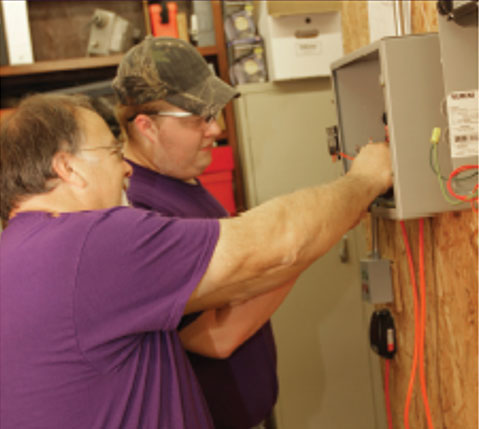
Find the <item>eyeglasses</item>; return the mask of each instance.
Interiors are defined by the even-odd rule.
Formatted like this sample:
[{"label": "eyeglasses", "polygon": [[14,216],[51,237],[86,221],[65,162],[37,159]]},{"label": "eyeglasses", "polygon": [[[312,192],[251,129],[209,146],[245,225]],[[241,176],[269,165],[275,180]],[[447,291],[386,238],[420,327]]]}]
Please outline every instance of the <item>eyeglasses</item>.
[{"label": "eyeglasses", "polygon": [[114,141],[116,142],[112,145],[104,146],[98,146],[90,148],[82,148],[79,150],[80,152],[85,151],[106,150],[110,150],[111,154],[116,156],[120,159],[122,160],[124,159],[123,150],[123,144],[118,141]]},{"label": "eyeglasses", "polygon": [[186,112],[162,111],[160,112],[150,113],[150,115],[154,115],[167,117],[184,118],[192,117],[196,117],[201,120],[208,125],[212,123],[217,118],[218,114],[214,115],[200,116],[194,114],[190,112]]},{"label": "eyeglasses", "polygon": [[194,114],[190,112],[162,111],[160,112],[148,112],[138,113],[131,117],[126,120],[129,122],[133,121],[139,114],[152,115],[167,117],[186,118],[193,117],[200,120],[207,125],[210,125],[213,121],[217,119],[219,115],[219,112],[215,115],[209,115],[202,117]]}]

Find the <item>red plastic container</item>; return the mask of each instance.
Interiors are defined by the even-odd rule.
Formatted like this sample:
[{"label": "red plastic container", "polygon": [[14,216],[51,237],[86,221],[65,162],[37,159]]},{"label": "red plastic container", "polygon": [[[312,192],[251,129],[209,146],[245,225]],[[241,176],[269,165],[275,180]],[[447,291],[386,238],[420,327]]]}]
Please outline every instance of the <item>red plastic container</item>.
[{"label": "red plastic container", "polygon": [[204,172],[199,178],[204,187],[220,202],[231,215],[236,214],[236,207],[233,189],[233,174],[234,164],[232,150],[231,146],[221,146],[212,149],[212,163],[206,168]]},{"label": "red plastic container", "polygon": [[204,174],[209,173],[220,171],[233,170],[234,168],[234,163],[232,149],[230,146],[220,146],[212,149],[212,161],[208,167],[204,170]]}]

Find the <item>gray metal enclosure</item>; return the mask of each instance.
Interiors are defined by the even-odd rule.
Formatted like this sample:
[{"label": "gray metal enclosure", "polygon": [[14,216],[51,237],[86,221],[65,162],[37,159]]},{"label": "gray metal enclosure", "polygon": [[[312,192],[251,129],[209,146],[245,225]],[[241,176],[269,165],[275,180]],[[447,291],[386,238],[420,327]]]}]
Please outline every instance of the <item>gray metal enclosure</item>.
[{"label": "gray metal enclosure", "polygon": [[[394,195],[378,200],[378,206],[373,209],[381,216],[396,219],[405,219],[429,216],[439,212],[471,208],[467,203],[456,206],[449,204],[442,195],[437,177],[430,166],[430,137],[434,127],[446,128],[447,122],[440,109],[445,97],[438,34],[426,34],[385,38],[345,56],[331,65],[339,126],[340,146],[344,152],[353,156],[370,140],[385,141],[383,114],[387,116],[394,175]],[[444,138],[439,145],[439,163],[444,174],[449,174],[452,167],[448,142]],[[349,169],[350,161],[344,160],[345,171]]]},{"label": "gray metal enclosure", "polygon": [[[291,293],[272,318],[278,353],[278,369],[280,392],[275,412],[279,429],[353,428],[358,429],[386,429],[384,400],[378,356],[373,353],[368,344],[368,322],[373,306],[362,300],[359,261],[366,253],[366,243],[359,227],[351,231],[325,255],[315,262],[301,275]],[[294,80],[278,83],[254,83],[237,86],[242,96],[234,100],[239,145],[248,207],[253,207],[277,196],[303,188],[333,181],[342,174],[342,165],[331,161],[327,147],[325,129],[336,122],[330,78],[315,78]],[[346,249],[350,258],[342,258]]]},{"label": "gray metal enclosure", "polygon": [[[461,18],[458,22],[454,20],[449,20],[444,16],[438,15],[439,33],[439,38],[441,49],[441,62],[444,75],[444,84],[446,96],[455,91],[468,91],[478,89],[478,14],[477,10]],[[470,157],[453,158],[452,162],[454,169],[464,164],[478,164],[478,156],[468,156]],[[469,185],[470,190],[474,185],[470,180]]]}]

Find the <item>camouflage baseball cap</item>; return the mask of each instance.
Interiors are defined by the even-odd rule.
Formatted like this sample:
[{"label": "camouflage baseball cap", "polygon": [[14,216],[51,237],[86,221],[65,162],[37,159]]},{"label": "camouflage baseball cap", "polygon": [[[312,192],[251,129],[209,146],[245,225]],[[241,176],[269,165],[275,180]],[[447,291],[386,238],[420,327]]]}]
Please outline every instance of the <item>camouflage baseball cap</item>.
[{"label": "camouflage baseball cap", "polygon": [[113,86],[122,105],[138,105],[157,100],[164,100],[180,108],[200,116],[216,115],[232,98],[240,95],[235,89],[215,76],[204,59],[194,46],[183,40],[172,38],[147,36],[142,42],[129,50],[122,59],[113,82]]}]

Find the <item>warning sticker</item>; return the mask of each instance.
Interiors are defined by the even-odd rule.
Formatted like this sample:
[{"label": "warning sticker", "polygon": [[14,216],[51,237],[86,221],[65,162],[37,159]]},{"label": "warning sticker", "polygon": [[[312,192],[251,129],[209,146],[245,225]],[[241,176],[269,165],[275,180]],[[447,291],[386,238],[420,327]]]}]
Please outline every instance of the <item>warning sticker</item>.
[{"label": "warning sticker", "polygon": [[453,92],[447,96],[447,106],[449,126],[451,157],[458,158],[478,156],[479,149],[479,99],[477,90],[461,91]]}]

